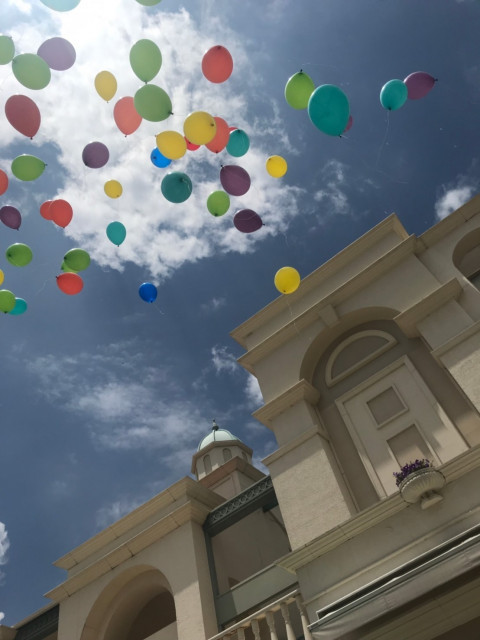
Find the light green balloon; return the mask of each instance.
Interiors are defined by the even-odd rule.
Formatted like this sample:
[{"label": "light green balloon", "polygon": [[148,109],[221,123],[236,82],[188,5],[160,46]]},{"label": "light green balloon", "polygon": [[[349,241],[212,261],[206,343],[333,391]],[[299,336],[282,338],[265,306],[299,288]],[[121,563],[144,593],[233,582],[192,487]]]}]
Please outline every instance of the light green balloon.
[{"label": "light green balloon", "polygon": [[79,248],[75,248],[70,250],[65,254],[64,258],[64,262],[68,268],[77,272],[85,270],[90,264],[90,257],[88,253],[84,250]]},{"label": "light green balloon", "polygon": [[164,120],[172,114],[172,103],[167,93],[158,86],[150,84],[146,84],[135,93],[134,100],[134,105],[136,110],[144,119],[155,122]]},{"label": "light green balloon", "polygon": [[71,268],[67,265],[65,261],[63,261],[61,266],[61,270],[64,272],[71,272],[76,273],[76,270]]},{"label": "light green balloon", "polygon": [[12,70],[15,76],[20,83],[29,89],[38,90],[45,88],[49,84],[51,77],[51,73],[50,68],[44,59],[35,54],[26,53],[15,56],[12,61]]},{"label": "light green balloon", "polygon": [[207,207],[209,212],[213,215],[217,217],[224,215],[228,210],[230,206],[230,199],[228,195],[225,191],[219,190],[211,193],[207,200]]},{"label": "light green balloon", "polygon": [[162,65],[162,56],[159,47],[152,41],[148,39],[142,39],[133,45],[130,51],[130,62],[132,69],[139,79],[147,83],[157,75]]},{"label": "light green balloon", "polygon": [[1,35],[0,38],[0,64],[4,65],[10,63],[14,57],[15,53],[15,46],[11,36]]},{"label": "light green balloon", "polygon": [[19,179],[25,181],[31,181],[37,179],[44,171],[46,164],[38,158],[34,156],[26,154],[22,154],[13,160],[11,166],[12,173]]},{"label": "light green balloon", "polygon": [[300,71],[289,78],[285,87],[285,99],[290,106],[296,109],[307,109],[309,99],[315,88],[313,81],[308,75],[302,71]]},{"label": "light green balloon", "polygon": [[5,254],[7,259],[9,263],[15,266],[25,266],[30,263],[33,257],[32,251],[28,245],[21,243],[15,243],[8,247]]},{"label": "light green balloon", "polygon": [[16,296],[15,301],[15,305],[13,309],[9,312],[12,315],[20,315],[24,313],[27,309],[27,302],[22,298],[17,298]]},{"label": "light green balloon", "polygon": [[15,296],[11,291],[2,289],[0,292],[0,311],[6,313],[10,313],[14,309],[16,300]]},{"label": "light green balloon", "polygon": [[161,0],[137,0],[138,3],[144,6],[153,6],[160,3]]}]

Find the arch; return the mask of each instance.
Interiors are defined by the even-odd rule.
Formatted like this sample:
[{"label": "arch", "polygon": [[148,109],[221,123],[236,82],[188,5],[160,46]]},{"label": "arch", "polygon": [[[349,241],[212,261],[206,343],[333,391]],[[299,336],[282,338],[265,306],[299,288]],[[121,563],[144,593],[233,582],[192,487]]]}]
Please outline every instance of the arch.
[{"label": "arch", "polygon": [[230,448],[223,448],[223,456],[224,462],[228,462],[231,458],[232,460],[232,453]]},{"label": "arch", "polygon": [[478,289],[480,289],[480,227],[464,235],[456,245],[452,254],[452,260],[455,267]]},{"label": "arch", "polygon": [[211,459],[209,454],[208,454],[204,456],[203,459],[205,474],[208,474],[212,472],[212,466]]}]

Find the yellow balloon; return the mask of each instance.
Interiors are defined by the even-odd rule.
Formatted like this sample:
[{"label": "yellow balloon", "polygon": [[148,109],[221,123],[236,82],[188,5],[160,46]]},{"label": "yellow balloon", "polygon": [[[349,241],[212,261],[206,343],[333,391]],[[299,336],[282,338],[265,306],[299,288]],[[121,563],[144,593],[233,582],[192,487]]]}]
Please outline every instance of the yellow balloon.
[{"label": "yellow balloon", "polygon": [[301,280],[299,272],[295,269],[291,267],[284,267],[280,269],[275,273],[274,283],[277,289],[282,293],[286,294],[290,294],[297,290],[300,284],[300,280]]},{"label": "yellow balloon", "polygon": [[115,76],[111,72],[107,71],[100,71],[96,76],[94,82],[97,93],[107,102],[113,98],[117,90],[117,82]]},{"label": "yellow balloon", "polygon": [[117,198],[121,196],[123,192],[122,186],[119,181],[113,180],[108,180],[104,186],[104,190],[107,196],[111,198]]},{"label": "yellow balloon", "polygon": [[164,131],[156,136],[156,141],[157,147],[162,155],[171,160],[175,160],[184,156],[187,150],[186,141],[183,135],[175,131]]},{"label": "yellow balloon", "polygon": [[275,178],[279,178],[285,175],[288,167],[287,163],[283,157],[276,155],[269,157],[266,162],[266,168],[269,175]]},{"label": "yellow balloon", "polygon": [[0,268],[0,286],[3,283],[4,279],[4,273]]},{"label": "yellow balloon", "polygon": [[183,127],[186,138],[194,144],[201,145],[205,145],[212,141],[216,133],[216,123],[214,118],[206,112],[202,111],[192,112],[185,120]]}]

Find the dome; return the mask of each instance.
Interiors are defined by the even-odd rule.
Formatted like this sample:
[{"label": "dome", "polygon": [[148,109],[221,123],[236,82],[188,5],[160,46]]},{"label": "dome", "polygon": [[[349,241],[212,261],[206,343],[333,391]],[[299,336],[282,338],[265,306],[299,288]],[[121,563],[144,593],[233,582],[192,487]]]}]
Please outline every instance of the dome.
[{"label": "dome", "polygon": [[205,448],[209,445],[214,442],[218,442],[235,441],[240,442],[240,440],[229,431],[218,426],[214,420],[212,430],[212,431],[200,441],[197,450],[198,451]]}]

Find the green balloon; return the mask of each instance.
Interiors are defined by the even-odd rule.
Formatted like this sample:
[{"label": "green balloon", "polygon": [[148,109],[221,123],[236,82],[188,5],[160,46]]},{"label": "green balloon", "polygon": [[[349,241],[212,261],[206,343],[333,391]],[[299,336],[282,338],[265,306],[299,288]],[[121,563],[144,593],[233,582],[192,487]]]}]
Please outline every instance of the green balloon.
[{"label": "green balloon", "polygon": [[126,237],[126,227],[120,222],[116,221],[109,224],[106,229],[106,234],[109,240],[114,244],[118,246],[122,244]]},{"label": "green balloon", "polygon": [[39,56],[35,54],[26,53],[15,56],[12,61],[12,70],[15,76],[20,83],[29,89],[38,90],[45,88],[49,84],[51,77],[51,73],[50,68],[45,60]]},{"label": "green balloon", "polygon": [[229,140],[226,146],[226,151],[231,155],[235,157],[240,157],[246,154],[249,148],[250,144],[249,138],[247,134],[242,129],[236,129],[231,131],[229,136]]},{"label": "green balloon", "polygon": [[30,263],[33,257],[32,251],[28,245],[21,243],[15,243],[7,248],[6,253],[6,257],[10,264],[21,267],[21,266],[25,266]]},{"label": "green balloon", "polygon": [[144,119],[155,122],[164,120],[172,114],[172,103],[167,93],[158,86],[150,84],[146,84],[135,93],[134,100],[134,105],[136,110]]},{"label": "green balloon", "polygon": [[225,191],[219,190],[211,193],[207,200],[207,207],[209,212],[213,215],[217,217],[224,215],[228,210],[230,206],[230,199],[228,194]]},{"label": "green balloon", "polygon": [[24,299],[20,298],[15,298],[15,305],[13,309],[9,312],[12,315],[20,315],[24,313],[27,309],[27,303]]},{"label": "green balloon", "polygon": [[14,309],[16,300],[15,296],[12,292],[8,290],[2,289],[0,292],[0,311],[6,313],[10,313]]},{"label": "green balloon", "polygon": [[155,77],[161,68],[162,62],[162,56],[159,48],[154,42],[148,39],[142,39],[133,45],[130,51],[130,62],[132,69],[139,79],[147,83]]},{"label": "green balloon", "polygon": [[408,87],[402,80],[395,79],[386,83],[382,88],[380,94],[380,101],[383,107],[388,110],[395,110],[400,108],[406,102],[408,95]]},{"label": "green balloon", "polygon": [[77,271],[76,270],[69,267],[64,260],[61,265],[61,270],[64,272],[68,272],[77,273]]},{"label": "green balloon", "polygon": [[11,36],[1,35],[0,38],[0,64],[4,65],[10,63],[14,57],[15,53],[15,46]]},{"label": "green balloon", "polygon": [[144,6],[153,6],[160,3],[161,0],[137,0],[138,3]]},{"label": "green balloon", "polygon": [[44,171],[46,164],[38,158],[34,156],[26,154],[22,154],[13,160],[11,166],[12,173],[19,179],[25,181],[31,181],[37,179]]},{"label": "green balloon", "polygon": [[290,106],[296,109],[307,109],[309,99],[315,88],[312,78],[302,71],[300,71],[289,78],[285,87],[285,99]]},{"label": "green balloon", "polygon": [[350,113],[350,109],[348,99],[342,90],[334,85],[326,84],[317,87],[310,97],[308,104],[308,114],[313,124],[324,133],[334,136],[340,136],[343,132],[347,124]]},{"label": "green balloon", "polygon": [[84,270],[90,265],[90,257],[88,253],[84,250],[79,248],[75,248],[70,250],[65,254],[64,258],[64,262],[68,268],[76,272]]}]

